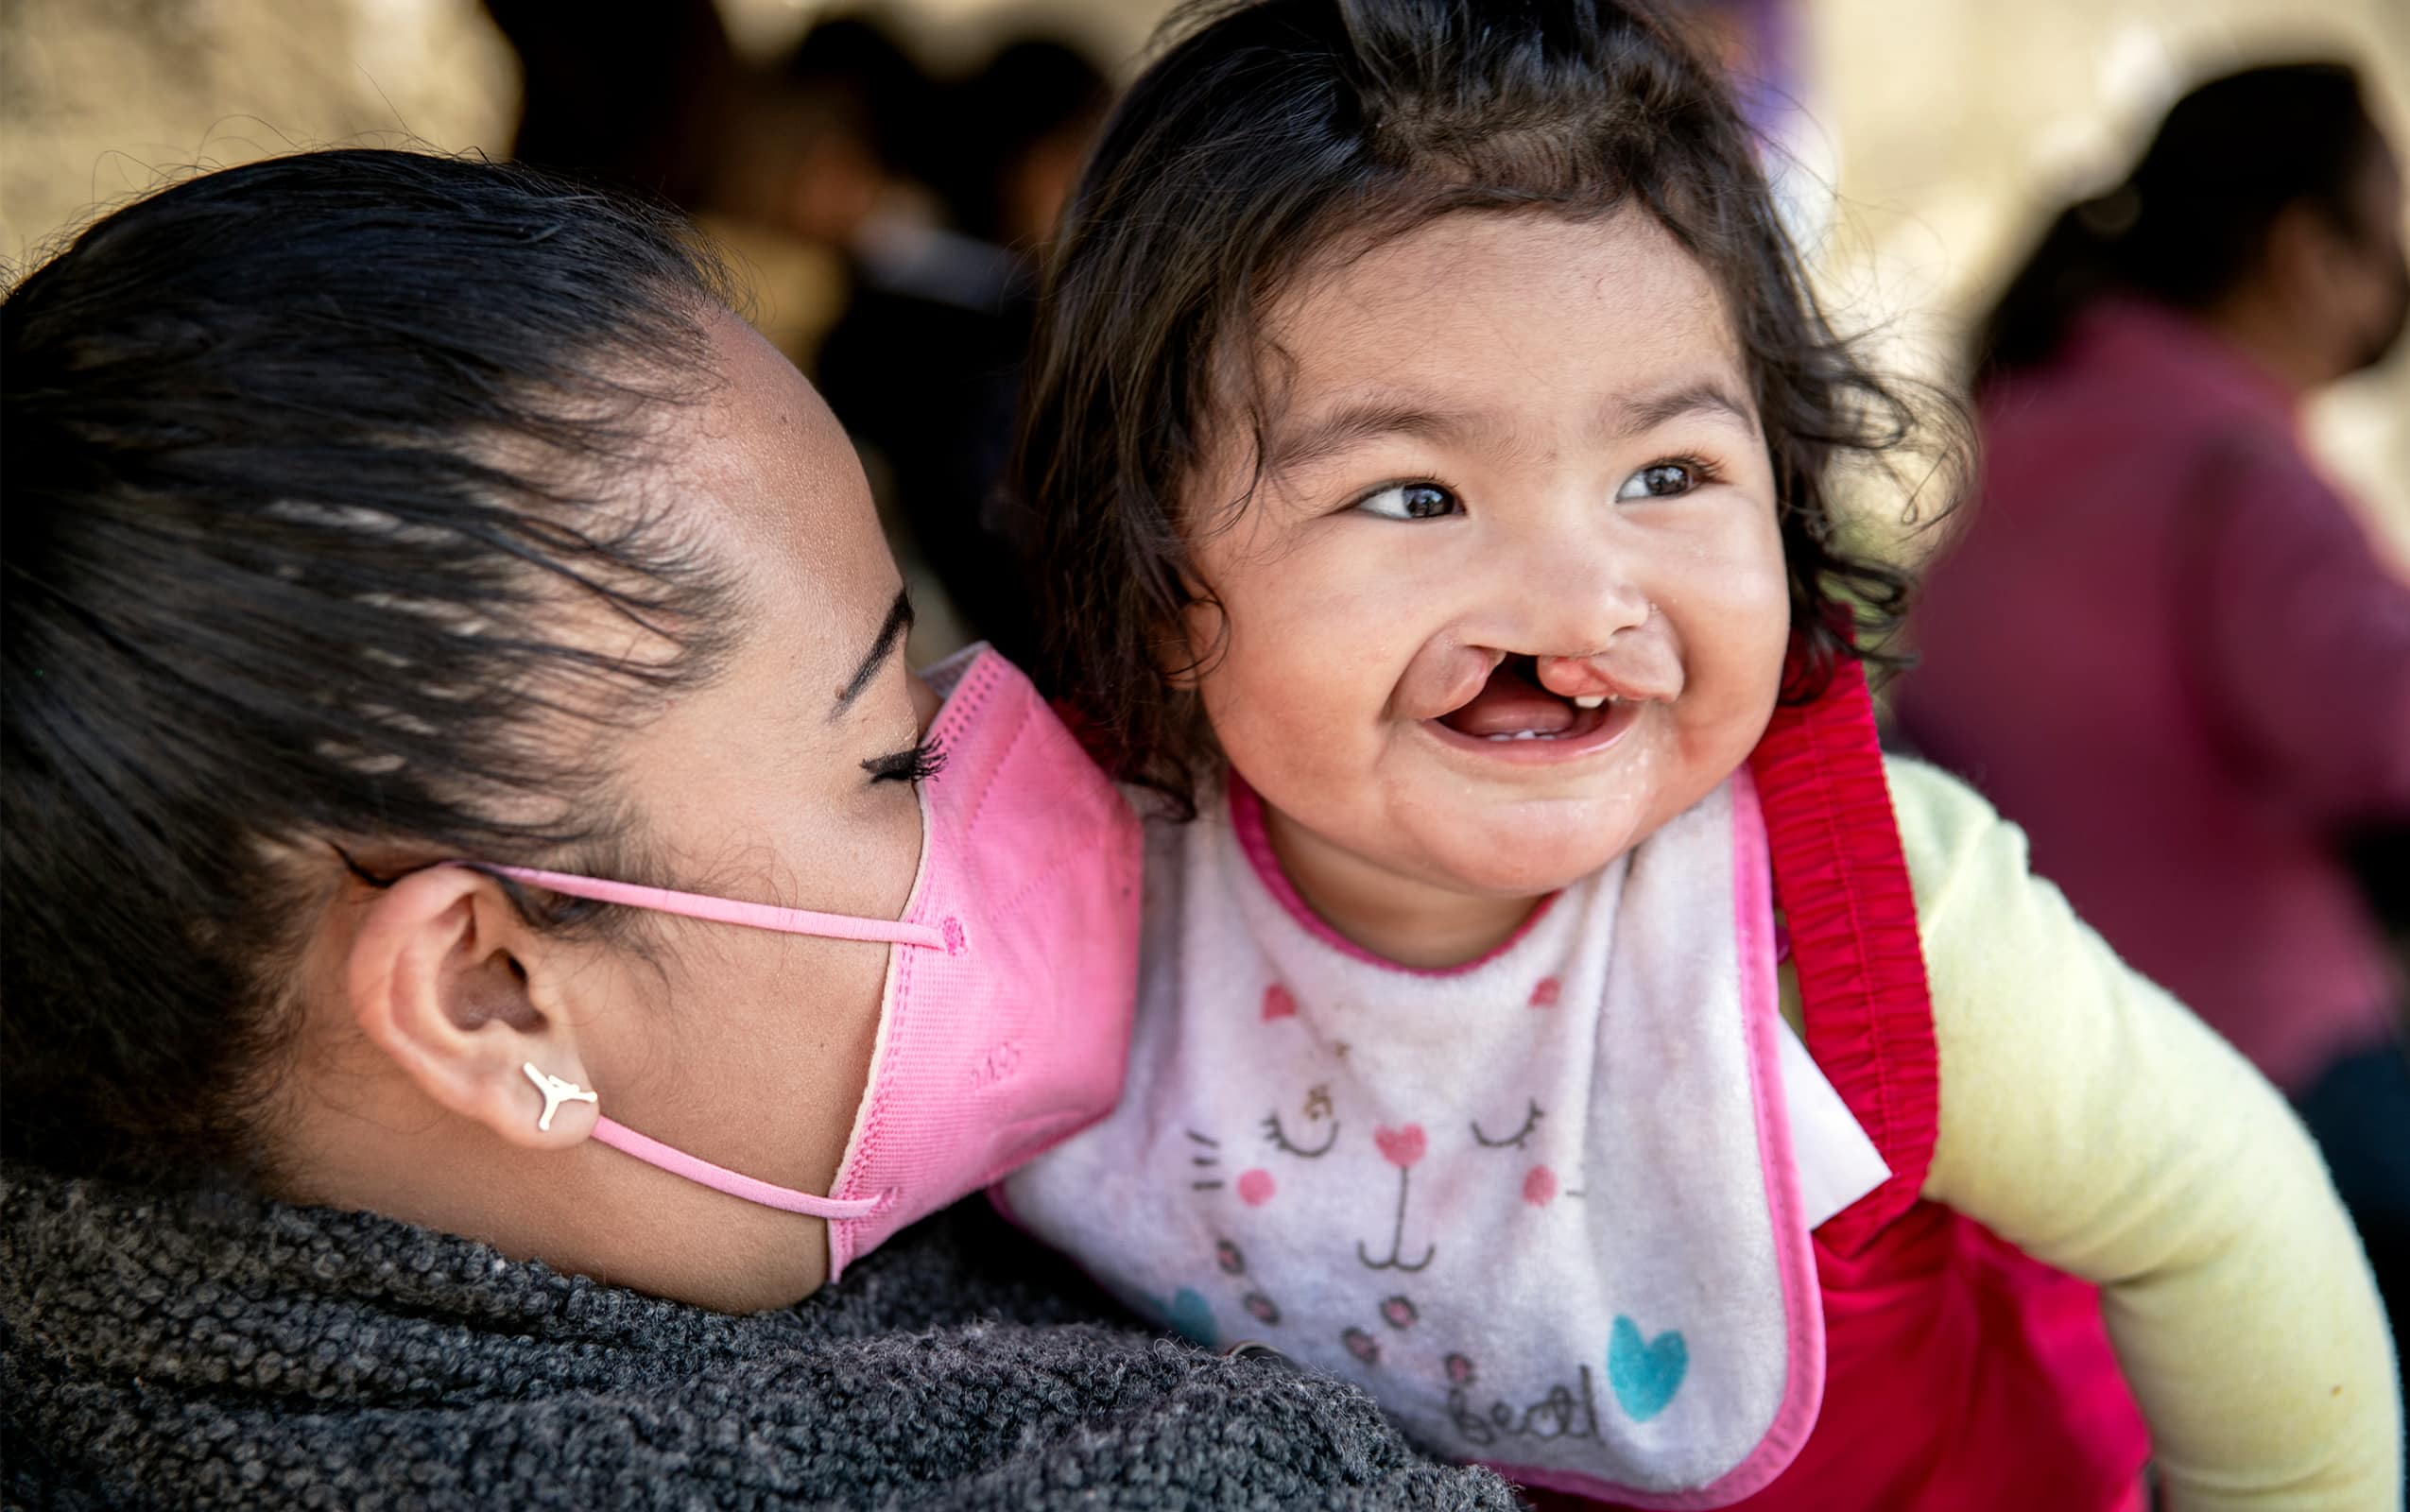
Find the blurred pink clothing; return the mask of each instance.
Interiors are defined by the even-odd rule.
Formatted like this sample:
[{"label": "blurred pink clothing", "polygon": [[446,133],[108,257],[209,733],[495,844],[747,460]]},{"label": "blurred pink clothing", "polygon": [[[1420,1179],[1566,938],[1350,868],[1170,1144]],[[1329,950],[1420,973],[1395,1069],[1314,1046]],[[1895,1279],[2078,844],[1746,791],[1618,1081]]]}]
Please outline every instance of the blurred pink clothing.
[{"label": "blurred pink clothing", "polygon": [[2051,365],[1991,385],[1980,408],[1987,450],[1981,496],[1966,536],[1930,576],[1913,627],[1921,667],[1902,685],[1902,728],[1926,754],[1963,774],[2030,834],[2034,865],[2130,963],[2172,990],[2290,1092],[2300,1093],[2335,1057],[2382,1041],[2404,988],[2333,841],[2350,821],[2410,819],[2410,586],[2378,559],[2360,524],[2302,452],[2292,400],[2266,372],[2202,324],[2152,304],[2109,301],[2086,314]]}]

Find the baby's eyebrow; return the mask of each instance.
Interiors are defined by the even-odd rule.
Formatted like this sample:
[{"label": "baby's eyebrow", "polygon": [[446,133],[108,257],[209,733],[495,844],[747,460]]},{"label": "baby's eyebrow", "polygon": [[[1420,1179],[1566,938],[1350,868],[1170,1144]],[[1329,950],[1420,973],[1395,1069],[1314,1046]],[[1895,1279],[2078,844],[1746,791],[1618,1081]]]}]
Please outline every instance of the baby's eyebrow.
[{"label": "baby's eyebrow", "polygon": [[[1341,404],[1317,419],[1275,433],[1267,443],[1263,475],[1269,480],[1384,437],[1405,436],[1444,444],[1469,445],[1494,425],[1479,414],[1450,410],[1406,398],[1377,397]],[[1629,439],[1674,420],[1693,415],[1722,416],[1738,422],[1754,437],[1760,430],[1753,409],[1716,379],[1696,379],[1610,400],[1601,410],[1598,433],[1611,439]]]},{"label": "baby's eyebrow", "polygon": [[1723,415],[1739,421],[1754,436],[1759,429],[1755,411],[1715,380],[1702,380],[1678,384],[1661,389],[1620,397],[1609,403],[1601,417],[1601,433],[1617,439],[1629,439],[1675,419],[1695,415]]},{"label": "baby's eyebrow", "polygon": [[1266,446],[1264,473],[1270,478],[1341,453],[1368,441],[1389,436],[1405,436],[1445,443],[1460,440],[1476,427],[1472,418],[1405,400],[1375,399],[1342,404],[1313,421],[1276,433]]}]

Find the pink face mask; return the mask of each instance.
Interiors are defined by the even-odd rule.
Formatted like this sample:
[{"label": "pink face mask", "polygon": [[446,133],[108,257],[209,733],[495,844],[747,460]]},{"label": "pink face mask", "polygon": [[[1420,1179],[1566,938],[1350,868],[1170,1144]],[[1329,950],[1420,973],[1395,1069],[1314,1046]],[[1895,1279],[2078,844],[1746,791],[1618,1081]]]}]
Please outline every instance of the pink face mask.
[{"label": "pink face mask", "polygon": [[891,921],[797,910],[525,868],[489,868],[525,884],[579,898],[779,932],[889,944],[892,948],[868,1086],[831,1193],[825,1197],[771,1185],[675,1150],[604,1116],[595,1139],[678,1176],[759,1204],[828,1219],[831,1280],[901,1228],[985,1186],[1110,1112],[1118,1101],[1134,1006],[1142,843],[1135,816],[1020,672],[992,650],[978,645],[932,669],[926,679],[946,699],[930,730],[946,754],[942,769],[921,784],[924,837],[920,869],[902,919]]}]

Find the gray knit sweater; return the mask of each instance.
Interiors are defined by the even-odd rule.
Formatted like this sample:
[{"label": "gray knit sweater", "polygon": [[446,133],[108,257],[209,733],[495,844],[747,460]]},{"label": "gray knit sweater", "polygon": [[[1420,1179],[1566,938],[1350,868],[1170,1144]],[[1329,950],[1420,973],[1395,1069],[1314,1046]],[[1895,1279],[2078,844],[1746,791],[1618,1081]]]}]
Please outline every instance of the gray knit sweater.
[{"label": "gray knit sweater", "polygon": [[735,1318],[508,1261],[481,1245],[382,1219],[221,1194],[162,1197],[0,1165],[0,1483],[8,1507],[689,1508],[798,1506],[1020,1508],[1513,1508],[1513,1494],[1489,1472],[1438,1465],[1412,1450],[1357,1389],[1295,1374],[1275,1359],[1224,1359],[1142,1331],[974,1202],[916,1227],[850,1271],[843,1283],[791,1310]]}]

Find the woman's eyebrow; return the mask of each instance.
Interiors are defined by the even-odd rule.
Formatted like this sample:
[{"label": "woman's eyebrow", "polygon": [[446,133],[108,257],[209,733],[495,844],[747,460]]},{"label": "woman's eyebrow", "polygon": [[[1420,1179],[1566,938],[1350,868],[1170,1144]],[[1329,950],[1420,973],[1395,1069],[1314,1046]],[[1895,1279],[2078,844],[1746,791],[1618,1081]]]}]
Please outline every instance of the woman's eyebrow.
[{"label": "woman's eyebrow", "polygon": [[906,591],[899,590],[870,648],[845,686],[838,693],[829,718],[833,721],[850,708],[869,686],[886,662],[901,644],[914,622],[914,611]]}]

